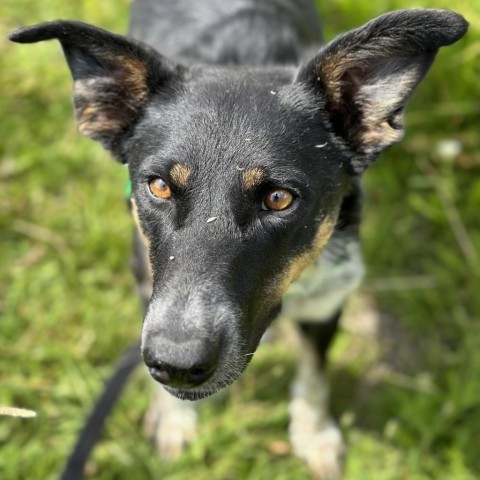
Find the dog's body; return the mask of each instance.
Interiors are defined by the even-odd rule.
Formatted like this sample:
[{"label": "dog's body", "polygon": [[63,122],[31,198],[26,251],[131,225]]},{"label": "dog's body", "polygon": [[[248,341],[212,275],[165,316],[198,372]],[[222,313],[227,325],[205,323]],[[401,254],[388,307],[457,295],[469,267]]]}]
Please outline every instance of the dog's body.
[{"label": "dog's body", "polygon": [[149,47],[78,22],[54,22],[20,30],[12,35],[14,41],[30,42],[54,38],[60,39],[75,81],[74,102],[80,132],[101,142],[120,161],[128,164],[133,188],[132,209],[140,227],[136,237],[134,268],[146,308],[142,337],[142,354],[152,376],[173,395],[161,399],[162,419],[157,425],[155,408],[149,413],[161,451],[173,456],[194,436],[195,413],[182,399],[197,400],[208,396],[234,381],[243,372],[268,325],[277,316],[284,296],[284,313],[296,322],[302,339],[301,364],[292,389],[290,435],[295,453],[305,459],[317,478],[338,478],[343,449],[340,434],[327,414],[328,391],[321,370],[346,297],[359,283],[362,273],[358,241],[360,203],[359,176],[383,149],[402,138],[402,113],[406,101],[429,68],[439,47],[457,41],[466,30],[466,23],[457,13],[434,10],[401,11],[388,14],[331,42],[301,65],[309,45],[321,37],[311,1],[263,0],[208,1],[140,0],[133,3],[131,33],[176,60],[168,60]]}]

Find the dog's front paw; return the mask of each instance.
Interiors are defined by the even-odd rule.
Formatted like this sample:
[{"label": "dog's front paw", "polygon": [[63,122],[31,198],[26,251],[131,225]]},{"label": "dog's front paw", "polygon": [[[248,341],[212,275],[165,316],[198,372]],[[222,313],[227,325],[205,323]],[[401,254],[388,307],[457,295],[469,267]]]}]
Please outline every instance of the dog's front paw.
[{"label": "dog's front paw", "polygon": [[345,452],[345,448],[340,430],[333,421],[318,422],[317,412],[313,412],[308,404],[300,399],[295,399],[290,406],[291,420],[289,429],[290,439],[295,455],[300,458],[306,463],[313,474],[316,480],[338,480],[342,478],[343,462]]},{"label": "dog's front paw", "polygon": [[144,421],[144,429],[147,435],[152,438],[159,454],[162,458],[169,459],[176,459],[183,451],[197,436],[197,415],[195,404],[191,402],[185,402],[173,397],[162,389],[159,389],[153,399],[146,413]]},{"label": "dog's front paw", "polygon": [[294,448],[295,453],[306,462],[309,468],[313,472],[315,480],[339,480],[342,476],[342,471],[343,459],[345,451],[339,429],[333,424],[320,431],[314,433],[307,439],[303,439],[309,444],[300,451],[296,448]]}]

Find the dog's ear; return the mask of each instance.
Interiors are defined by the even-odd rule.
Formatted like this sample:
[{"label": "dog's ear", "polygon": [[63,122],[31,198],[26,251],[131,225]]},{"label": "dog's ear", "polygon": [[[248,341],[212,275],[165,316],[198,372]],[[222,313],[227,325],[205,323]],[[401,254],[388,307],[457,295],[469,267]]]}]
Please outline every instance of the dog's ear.
[{"label": "dog's ear", "polygon": [[74,80],[73,94],[75,113],[80,133],[101,142],[107,149],[114,151],[119,138],[125,132],[135,123],[152,94],[162,89],[169,92],[182,76],[183,68],[174,65],[149,46],[86,24],[74,21],[54,21],[18,29],[10,34],[10,40],[21,43],[30,43],[53,39],[59,40],[62,46]]},{"label": "dog's ear", "polygon": [[360,28],[346,33],[330,42],[310,61],[299,70],[296,81],[305,84],[324,100],[328,119],[335,134],[342,138],[354,155],[352,161],[355,171],[360,172],[375,159],[379,152],[403,137],[403,110],[406,102],[431,65],[439,48],[455,42],[463,36],[469,26],[463,17],[451,11],[427,9],[392,11],[375,19]]}]

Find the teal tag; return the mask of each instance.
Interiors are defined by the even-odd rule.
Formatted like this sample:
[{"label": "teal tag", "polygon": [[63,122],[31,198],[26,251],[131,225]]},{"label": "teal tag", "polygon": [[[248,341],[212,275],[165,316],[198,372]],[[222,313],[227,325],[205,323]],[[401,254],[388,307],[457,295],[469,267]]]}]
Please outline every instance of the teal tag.
[{"label": "teal tag", "polygon": [[124,194],[127,199],[128,199],[131,197],[132,193],[132,184],[130,179],[128,179],[125,185]]}]

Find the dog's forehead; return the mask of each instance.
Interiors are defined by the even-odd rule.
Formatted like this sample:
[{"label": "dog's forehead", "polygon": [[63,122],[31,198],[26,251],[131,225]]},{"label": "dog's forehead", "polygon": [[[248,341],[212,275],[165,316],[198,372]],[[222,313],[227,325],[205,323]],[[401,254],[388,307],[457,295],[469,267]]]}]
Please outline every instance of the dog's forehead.
[{"label": "dog's forehead", "polygon": [[[149,127],[165,133],[158,146],[162,156],[193,166],[201,166],[207,163],[218,170],[232,165],[245,166],[276,164],[279,156],[283,156],[284,163],[290,161],[295,162],[295,152],[304,147],[306,143],[318,142],[322,140],[312,109],[315,104],[307,93],[293,83],[294,69],[258,70],[232,69],[212,69],[205,72],[200,71],[184,84],[173,101],[166,104],[159,102],[151,107],[146,121]],[[310,133],[317,136],[305,142]]]},{"label": "dog's forehead", "polygon": [[189,121],[193,119],[198,120],[201,114],[204,124],[211,123],[241,133],[250,129],[272,131],[277,125],[295,121],[294,112],[288,102],[292,92],[298,90],[298,86],[293,83],[294,71],[289,69],[222,69],[218,68],[197,74],[185,85],[184,93],[180,98],[182,112]]}]

